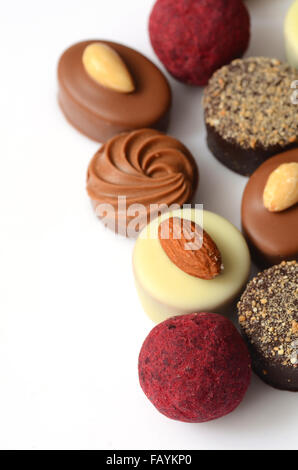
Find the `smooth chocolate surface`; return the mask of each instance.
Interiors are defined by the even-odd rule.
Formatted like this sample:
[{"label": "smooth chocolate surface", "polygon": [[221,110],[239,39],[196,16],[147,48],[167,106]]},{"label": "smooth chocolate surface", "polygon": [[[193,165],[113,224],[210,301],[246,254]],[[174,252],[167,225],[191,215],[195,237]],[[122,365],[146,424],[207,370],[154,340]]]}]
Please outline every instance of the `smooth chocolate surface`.
[{"label": "smooth chocolate surface", "polygon": [[283,365],[277,366],[274,362],[267,359],[259,352],[257,348],[253,346],[243,330],[241,328],[241,332],[246,343],[248,347],[251,357],[253,365],[253,370],[264,382],[273,387],[280,390],[286,390],[296,392],[298,391],[298,375],[297,370],[292,367]]},{"label": "smooth chocolate surface", "polygon": [[[138,52],[121,44],[105,41],[91,40],[78,43],[67,49],[60,58],[58,68],[59,93],[58,97],[60,106],[68,121],[82,133],[95,140],[101,142],[105,141],[119,133],[146,127],[152,127],[161,130],[166,130],[168,123],[171,104],[171,91],[168,81],[162,73],[153,63]],[[101,42],[110,46],[120,55],[130,72],[136,87],[132,93],[121,93],[102,86],[95,82],[85,71],[82,61],[82,56],[86,46],[95,42]]]},{"label": "smooth chocolate surface", "polygon": [[264,267],[277,264],[284,260],[289,260],[298,259],[298,204],[280,212],[270,212],[264,207],[263,200],[263,192],[269,176],[277,167],[284,163],[298,162],[298,148],[290,151],[280,154],[270,159],[261,165],[250,178],[244,191],[242,202],[242,227],[245,236],[251,249],[254,260],[260,266]]},{"label": "smooth chocolate surface", "polygon": [[[136,215],[133,209],[137,205],[142,205],[144,212],[138,216],[141,229],[155,214],[160,212],[162,204],[169,207],[174,204],[181,206],[185,203],[190,202],[198,183],[198,171],[196,163],[191,153],[182,143],[172,137],[153,129],[143,129],[127,133],[123,133],[107,141],[94,156],[89,165],[87,179],[87,190],[99,217],[102,205],[108,206],[105,212],[105,218],[111,222],[110,228],[128,236],[127,229]],[[119,208],[119,198],[126,196],[126,209]]]}]

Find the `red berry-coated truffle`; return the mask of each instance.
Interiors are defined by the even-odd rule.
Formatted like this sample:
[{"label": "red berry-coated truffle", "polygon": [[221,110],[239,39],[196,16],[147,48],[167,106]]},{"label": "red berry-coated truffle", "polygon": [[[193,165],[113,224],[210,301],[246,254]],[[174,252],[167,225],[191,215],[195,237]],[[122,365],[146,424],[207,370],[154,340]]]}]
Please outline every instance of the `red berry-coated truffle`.
[{"label": "red berry-coated truffle", "polygon": [[196,313],[171,318],[157,325],[150,333],[143,344],[139,357],[139,376],[141,387],[148,398],[160,412],[170,418],[181,421],[195,423],[209,421],[223,416],[231,412],[239,405],[243,398],[250,382],[251,372],[251,360],[246,346],[242,338],[230,320],[220,315],[211,313]]},{"label": "red berry-coated truffle", "polygon": [[179,80],[186,83],[199,86],[206,85],[209,79],[216,70],[234,59],[242,56],[248,47],[250,35],[250,19],[248,11],[242,0],[157,0],[153,8],[149,22],[149,32],[152,45],[158,57],[170,73]]}]

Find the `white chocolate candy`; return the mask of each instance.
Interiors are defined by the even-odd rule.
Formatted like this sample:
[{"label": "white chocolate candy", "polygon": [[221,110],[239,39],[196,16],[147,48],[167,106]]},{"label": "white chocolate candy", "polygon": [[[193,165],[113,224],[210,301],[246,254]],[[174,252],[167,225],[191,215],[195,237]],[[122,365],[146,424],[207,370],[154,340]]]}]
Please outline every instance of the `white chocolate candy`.
[{"label": "white chocolate candy", "polygon": [[179,217],[199,223],[196,209],[185,209],[169,212],[154,220],[144,228],[136,242],[133,257],[133,264],[136,286],[142,304],[145,311],[152,320],[157,323],[175,315],[204,311],[209,311],[217,313],[232,314],[231,307],[247,281],[250,270],[250,256],[248,248],[243,236],[233,225],[221,216],[207,211],[203,211],[203,228],[211,237],[216,244],[222,256],[223,270],[218,276],[211,280],[205,280],[189,275],[176,266],[168,257],[162,247],[158,237],[158,228],[161,221],[171,217]]},{"label": "white chocolate candy", "polygon": [[298,0],[295,0],[291,6],[287,14],[285,22],[285,35],[286,49],[288,61],[292,66],[298,68]]}]

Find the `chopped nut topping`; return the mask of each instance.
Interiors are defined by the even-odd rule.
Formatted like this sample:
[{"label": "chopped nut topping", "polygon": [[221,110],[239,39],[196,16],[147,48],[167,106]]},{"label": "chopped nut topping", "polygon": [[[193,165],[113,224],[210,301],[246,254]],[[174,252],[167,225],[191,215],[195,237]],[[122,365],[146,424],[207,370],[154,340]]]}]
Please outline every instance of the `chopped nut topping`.
[{"label": "chopped nut topping", "polygon": [[[263,356],[280,364],[293,367],[298,369],[298,300],[294,293],[297,291],[298,279],[298,263],[294,261],[282,263],[258,274],[248,285],[238,304],[239,318],[239,322],[243,331],[250,342],[253,343]],[[248,317],[247,312],[253,309],[254,313],[253,317]],[[270,292],[270,287],[274,284],[274,288]]]},{"label": "chopped nut topping", "polygon": [[293,81],[298,80],[298,71],[287,64],[282,63],[274,59],[260,57],[256,58],[238,59],[217,71],[210,80],[204,94],[205,119],[207,124],[211,126],[226,140],[237,143],[246,149],[259,147],[267,148],[274,146],[285,146],[298,141],[297,108],[291,101],[292,90],[291,85]]},{"label": "chopped nut topping", "polygon": [[298,334],[298,322],[294,320],[293,319],[292,326],[292,330],[294,334]]}]

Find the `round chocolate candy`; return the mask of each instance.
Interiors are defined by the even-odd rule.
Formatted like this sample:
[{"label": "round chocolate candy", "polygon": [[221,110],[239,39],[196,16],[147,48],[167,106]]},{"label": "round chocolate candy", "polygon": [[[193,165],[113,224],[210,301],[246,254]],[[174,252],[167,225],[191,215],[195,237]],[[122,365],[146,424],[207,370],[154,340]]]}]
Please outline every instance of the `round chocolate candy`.
[{"label": "round chocolate candy", "polygon": [[206,125],[208,146],[213,155],[226,166],[232,170],[243,175],[251,175],[261,163],[270,157],[293,147],[298,147],[297,114],[297,107],[292,100],[293,90],[292,85],[298,78],[298,71],[289,65],[270,58],[257,57],[236,60],[218,70],[211,78],[205,91],[204,100],[205,121]]},{"label": "round chocolate candy", "polygon": [[[279,263],[284,260],[289,260],[298,259],[298,205],[297,203],[286,209],[278,212],[268,210],[264,204],[264,192],[269,176],[282,165],[294,163],[298,163],[298,150],[294,149],[271,158],[261,165],[250,178],[245,188],[242,200],[242,224],[243,232],[248,242],[254,260],[258,266],[267,267]],[[279,188],[287,182],[279,181]]]},{"label": "round chocolate candy", "polygon": [[[151,127],[166,131],[168,123],[171,104],[171,91],[168,81],[159,69],[149,60],[137,51],[123,45],[112,42],[102,41],[85,41],[76,44],[67,49],[62,55],[58,63],[59,104],[68,121],[81,132],[94,140],[102,142],[122,132],[147,127]],[[130,92],[115,90],[116,75],[121,67],[121,60],[123,63],[122,67],[125,75],[129,74],[133,85]],[[104,51],[103,58],[98,54],[93,57],[88,48],[92,45],[99,45]],[[100,73],[102,77],[102,83],[94,79]],[[94,73],[92,77],[91,68]]]},{"label": "round chocolate candy", "polygon": [[288,61],[292,66],[298,68],[298,0],[295,0],[291,5],[290,9],[288,11],[285,21],[284,31],[285,35],[285,42]]},{"label": "round chocolate candy", "polygon": [[[133,257],[133,268],[136,286],[143,308],[150,318],[157,323],[175,315],[187,314],[197,311],[213,311],[231,316],[234,307],[234,303],[248,280],[250,269],[250,257],[248,248],[243,236],[232,224],[222,217],[214,213],[197,209],[183,209],[168,212],[155,219],[143,229],[136,242]],[[167,222],[170,228],[167,234]]]},{"label": "round chocolate candy", "polygon": [[242,332],[251,353],[253,368],[258,375],[268,384],[280,389],[294,391],[298,391],[298,302],[297,297],[298,275],[298,263],[294,261],[284,261],[280,264],[272,267],[260,273],[250,281],[238,304],[238,317]]},{"label": "round chocolate candy", "polygon": [[250,382],[251,372],[251,361],[246,345],[232,322],[220,315],[212,313],[196,313],[168,319],[158,325],[150,332],[143,345],[139,357],[139,376],[141,387],[148,398],[158,410],[169,418],[185,422],[197,423],[209,421],[223,416],[231,412],[239,405],[243,398]]}]

